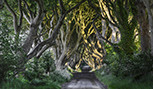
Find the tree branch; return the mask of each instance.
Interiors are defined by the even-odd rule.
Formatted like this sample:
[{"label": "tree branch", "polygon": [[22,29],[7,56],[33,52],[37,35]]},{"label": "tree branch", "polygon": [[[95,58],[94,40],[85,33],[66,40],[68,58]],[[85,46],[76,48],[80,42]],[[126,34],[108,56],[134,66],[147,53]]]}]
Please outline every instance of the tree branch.
[{"label": "tree branch", "polygon": [[[109,5],[107,3],[106,5],[108,9],[108,12],[110,17],[117,26],[117,21],[115,21],[115,20],[111,13],[111,9]],[[116,7],[113,7],[114,6],[112,2],[110,0],[109,1],[111,4],[114,9]],[[107,15],[107,17],[108,17],[108,16]],[[108,1],[108,0],[107,0],[107,1]]]},{"label": "tree branch", "polygon": [[[64,19],[66,15],[67,14],[74,9],[80,6],[85,0],[83,0],[75,6],[70,9],[65,13],[60,16],[58,20],[58,22],[53,31],[50,37],[46,40],[38,44],[34,49],[34,50],[27,55],[28,58],[26,59],[29,59],[37,55],[38,52],[41,51],[44,46],[49,44],[50,45],[52,46],[54,42],[55,38],[56,40],[57,35],[59,32],[62,25]],[[38,0],[39,7],[41,5],[39,1]]]},{"label": "tree branch", "polygon": [[63,6],[63,1],[62,0],[58,0],[60,5],[61,13],[64,14],[66,10],[65,9],[64,4]]},{"label": "tree branch", "polygon": [[63,21],[65,17],[65,15],[66,14],[62,15],[58,21],[58,22],[55,28],[54,29],[54,30],[51,35],[50,38],[49,38],[46,40],[38,44],[31,53],[28,54],[28,59],[32,58],[33,56],[37,55],[37,54],[44,46],[48,44],[53,45],[54,41],[55,40],[57,35],[59,31]]},{"label": "tree branch", "polygon": [[33,15],[32,11],[31,11],[29,6],[25,0],[23,0],[24,3],[28,11],[29,11],[30,19],[33,19]]},{"label": "tree branch", "polygon": [[96,33],[99,37],[97,38],[102,38],[104,40],[112,46],[113,46],[113,43],[112,43],[105,38],[106,37],[101,36],[100,31],[99,33],[97,26],[96,28],[94,21],[99,17],[98,15],[95,19],[94,17],[93,24],[94,29],[95,27]]},{"label": "tree branch", "polygon": [[78,7],[84,2],[87,0],[82,0],[82,1],[78,3],[78,4],[71,8],[67,11],[65,12],[68,13],[72,11],[72,10]]},{"label": "tree branch", "polygon": [[[19,26],[18,24],[19,28],[20,28],[21,28],[23,16],[22,8],[21,4],[21,0],[18,0],[18,5],[20,14],[19,19]],[[19,29],[19,30],[20,30],[21,29]]]},{"label": "tree branch", "polygon": [[51,37],[51,34],[53,30],[53,22],[55,17],[53,12],[53,14],[51,18],[50,24],[49,37]]},{"label": "tree branch", "polygon": [[36,58],[39,58],[42,54],[42,53],[48,49],[48,48],[52,46],[50,45],[46,45],[37,53]]},{"label": "tree branch", "polygon": [[40,23],[36,23],[40,21],[37,20],[43,19],[44,15],[45,17],[44,5],[43,0],[34,0],[37,2],[38,6],[38,14],[34,19],[35,24],[39,24]]},{"label": "tree branch", "polygon": [[15,13],[9,5],[7,1],[8,0],[4,0],[4,4],[5,3],[7,8],[11,13],[14,17],[15,16],[17,15]]},{"label": "tree branch", "polygon": [[[47,45],[47,41],[44,41],[40,43],[32,50],[32,52],[27,55],[27,61],[38,54],[38,52],[40,52],[44,46],[45,45]],[[53,44],[54,43],[50,44],[52,47]]]},{"label": "tree branch", "polygon": [[9,13],[10,11],[13,16],[13,24],[15,32],[15,34],[18,34],[17,30],[18,32],[18,26],[17,17],[15,13],[8,3],[7,0],[4,0],[4,4],[5,3],[7,8],[9,11]]},{"label": "tree branch", "polygon": [[36,1],[38,5],[38,15],[42,15],[41,14],[44,10],[43,1],[41,0],[36,0]]},{"label": "tree branch", "polygon": [[30,19],[25,11],[23,11],[23,16],[27,21],[30,25],[31,23]]},{"label": "tree branch", "polygon": [[0,0],[0,9],[2,9],[4,7],[3,2],[4,4],[4,0]]},{"label": "tree branch", "polygon": [[111,24],[117,27],[120,27],[115,23],[116,24],[112,23],[112,21],[111,21],[107,18],[102,16],[97,10],[97,7],[92,4],[91,1],[92,0],[88,0],[89,5],[92,7],[101,18],[107,21]]},{"label": "tree branch", "polygon": [[88,3],[91,7],[92,8],[97,12],[95,13],[99,13],[100,8],[97,7],[91,3],[91,0],[88,0]]}]

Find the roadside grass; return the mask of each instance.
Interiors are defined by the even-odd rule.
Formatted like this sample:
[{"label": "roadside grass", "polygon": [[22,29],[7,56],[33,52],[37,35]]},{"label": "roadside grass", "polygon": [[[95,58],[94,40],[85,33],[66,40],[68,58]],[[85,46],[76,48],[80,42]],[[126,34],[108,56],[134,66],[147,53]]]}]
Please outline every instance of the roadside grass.
[{"label": "roadside grass", "polygon": [[153,89],[153,77],[150,75],[145,76],[143,77],[139,80],[134,80],[134,79],[129,77],[125,78],[115,77],[115,76],[111,74],[107,75],[101,75],[101,74],[96,72],[96,75],[98,79],[106,85],[107,85],[108,89]]}]

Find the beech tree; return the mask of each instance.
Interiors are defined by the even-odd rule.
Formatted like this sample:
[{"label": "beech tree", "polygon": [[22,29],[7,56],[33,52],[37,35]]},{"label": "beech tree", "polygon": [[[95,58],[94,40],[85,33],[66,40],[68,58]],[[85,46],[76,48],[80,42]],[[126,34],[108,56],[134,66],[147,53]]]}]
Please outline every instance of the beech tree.
[{"label": "beech tree", "polygon": [[153,1],[151,0],[149,0],[145,1],[147,0],[142,0],[143,4],[144,4],[147,11],[148,18],[149,28],[151,39],[150,43],[151,41],[151,54],[153,57]]},{"label": "beech tree", "polygon": [[[25,23],[27,28],[26,32],[28,33],[28,34],[25,40],[22,44],[22,49],[24,53],[18,52],[21,56],[21,60],[20,60],[19,64],[21,64],[21,68],[23,68],[24,64],[30,59],[33,57],[40,57],[43,52],[54,45],[55,45],[56,38],[60,31],[61,26],[62,26],[66,16],[67,15],[72,11],[80,6],[86,0],[78,1],[65,1],[63,2],[62,0],[54,1],[44,0],[46,1],[41,0],[29,1],[24,0],[20,0],[16,1],[19,3],[15,3],[15,1],[12,1],[8,2],[8,0],[2,0],[2,3],[4,3],[7,9],[11,14],[13,18],[13,22],[14,32],[17,37],[20,37],[22,30],[26,31],[23,28],[25,25]],[[67,3],[74,3],[72,4],[71,5]],[[49,25],[46,25],[50,23],[50,27]],[[68,6],[65,5],[68,4]],[[55,19],[52,18],[56,17],[55,18]]]},{"label": "beech tree", "polygon": [[146,13],[145,4],[144,6],[143,2],[138,1],[137,4],[137,11],[138,9],[137,19],[140,25],[140,29],[141,41],[141,46],[142,52],[147,52],[149,49],[150,51],[151,45],[150,41],[151,42],[150,38],[149,25],[149,23],[147,17],[148,19],[148,17]]},{"label": "beech tree", "polygon": [[[143,52],[147,51],[147,50],[151,49],[151,53],[153,56],[153,44],[152,21],[153,15],[152,2],[151,0],[147,1],[143,0],[139,1],[125,0],[33,0],[35,1],[27,0],[17,0],[17,2],[14,0],[9,1],[7,0],[0,0],[0,10],[8,14],[12,16],[12,26],[14,30],[14,36],[13,40],[16,40],[16,44],[20,43],[19,40],[23,36],[25,37],[21,43],[21,50],[16,53],[20,55],[20,60],[18,64],[20,64],[20,68],[24,70],[24,64],[28,62],[33,57],[39,58],[47,49],[51,49],[54,53],[54,57],[55,63],[57,70],[61,70],[67,66],[75,67],[77,69],[81,62],[83,61],[90,65],[94,69],[100,68],[102,65],[101,63],[107,53],[105,48],[106,44],[112,46],[115,52],[119,54],[122,52],[129,56],[133,55],[136,46],[135,42],[137,34],[141,34],[141,48]],[[138,23],[139,21],[140,31],[138,29]]]}]

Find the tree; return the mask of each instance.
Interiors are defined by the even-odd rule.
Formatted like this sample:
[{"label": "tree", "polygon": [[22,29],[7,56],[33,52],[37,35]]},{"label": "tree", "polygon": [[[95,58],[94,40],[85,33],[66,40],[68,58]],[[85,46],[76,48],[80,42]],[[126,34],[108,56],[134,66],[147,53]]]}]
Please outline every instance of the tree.
[{"label": "tree", "polygon": [[145,1],[147,0],[142,0],[146,8],[148,17],[149,24],[149,28],[151,39],[151,54],[153,57],[153,1],[151,0],[149,0]]},{"label": "tree", "polygon": [[[52,49],[54,53],[56,66],[58,70],[65,68],[67,64],[73,67],[80,64],[80,60],[84,60],[87,64],[91,64],[90,66],[96,69],[96,65],[100,64],[106,54],[105,46],[109,45],[113,47],[113,50],[121,56],[122,52],[129,56],[133,55],[135,48],[136,50],[135,39],[137,35],[135,31],[138,31],[137,26],[138,26],[137,21],[139,22],[141,31],[141,43],[142,51],[145,51],[149,49],[151,45],[151,39],[149,36],[149,30],[152,26],[152,20],[148,19],[147,21],[147,16],[152,19],[152,15],[151,10],[153,9],[147,6],[146,1],[138,3],[137,7],[145,6],[142,8],[136,8],[135,1],[129,0],[99,0],[95,1],[89,0],[51,0],[53,1],[47,0],[33,0],[35,1],[27,0],[17,0],[18,3],[15,3],[15,0],[8,2],[8,0],[1,0],[0,6],[1,10],[2,10],[8,14],[12,15],[13,19],[13,26],[14,32],[16,44],[20,43],[19,40],[23,34],[25,38],[22,43],[21,41],[22,47],[21,45],[22,51],[17,52],[20,56],[20,60],[18,64],[20,64],[21,69],[24,69],[24,64],[28,62],[33,57],[39,58],[47,49]],[[145,7],[149,9],[146,9],[148,13],[144,13],[145,11]],[[139,13],[146,17],[139,16],[138,13]],[[135,18],[140,17],[141,19]],[[3,3],[5,4],[3,8]],[[4,18],[5,16],[1,17]],[[143,13],[140,12],[143,11]]]},{"label": "tree", "polygon": [[[35,56],[38,57],[46,50],[54,45],[55,41],[56,38],[59,33],[61,26],[62,26],[66,16],[68,14],[73,10],[79,7],[85,0],[79,1],[81,2],[75,1],[64,1],[64,2],[61,0],[51,2],[48,0],[45,1],[41,0],[30,1],[22,0],[18,0],[18,3],[13,5],[13,3],[16,1],[7,2],[7,0],[4,0],[4,3],[8,10],[11,14],[13,17],[13,22],[14,32],[18,39],[18,37],[20,37],[22,30],[25,34],[26,31],[28,32],[28,34],[25,40],[22,44],[22,49],[24,52],[25,53],[18,52],[21,56],[19,64],[20,64],[22,69],[24,65],[29,59],[30,59]],[[56,20],[54,20],[54,22],[53,26],[47,26],[46,24],[50,23],[48,22],[52,23],[52,20],[55,14],[56,18]],[[73,3],[73,5],[70,5],[66,6],[65,3]],[[22,29],[26,27],[30,30],[25,30]],[[49,5],[52,8],[48,8]],[[24,22],[24,27],[23,25]],[[26,23],[26,26],[25,25]],[[50,35],[47,35],[48,34]]]},{"label": "tree", "polygon": [[137,8],[138,12],[136,16],[138,21],[140,25],[140,30],[141,42],[141,46],[142,52],[148,52],[146,51],[150,50],[151,46],[150,40],[151,42],[150,38],[149,27],[149,23],[147,17],[148,19],[147,13],[146,15],[146,10],[144,5],[143,2],[138,1],[136,2],[137,4]]},{"label": "tree", "polygon": [[[114,26],[115,26],[116,31],[116,33],[120,33],[121,35],[121,40],[118,44],[117,51],[115,46],[114,46],[117,53],[120,50],[119,54],[122,51],[123,52],[127,55],[132,55],[136,47],[135,48],[134,39],[134,31],[137,26],[137,22],[134,16],[135,16],[136,12],[135,14],[136,8],[134,7],[134,3],[130,0],[114,0],[116,1],[112,0],[99,0],[100,7],[101,11],[102,12],[97,14],[101,15],[100,14],[102,15],[100,17],[106,21],[108,22],[106,23],[111,24],[108,26],[112,29],[113,35],[114,33]],[[115,45],[116,44],[106,41],[113,46],[114,45]],[[106,40],[105,37],[102,37],[102,39]],[[93,8],[96,8],[94,5]],[[109,36],[113,36],[112,34]],[[118,37],[117,38],[118,40]]]}]

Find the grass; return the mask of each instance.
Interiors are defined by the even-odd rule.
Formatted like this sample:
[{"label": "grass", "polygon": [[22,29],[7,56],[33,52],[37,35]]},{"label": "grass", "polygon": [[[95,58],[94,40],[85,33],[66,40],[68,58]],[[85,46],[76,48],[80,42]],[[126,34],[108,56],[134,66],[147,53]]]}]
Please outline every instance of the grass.
[{"label": "grass", "polygon": [[96,73],[97,76],[99,80],[105,84],[106,86],[107,84],[108,89],[153,89],[153,77],[149,76],[145,76],[141,79],[136,81],[136,80],[131,79],[133,78],[123,78],[125,79],[118,77],[116,77],[112,75],[111,74],[102,76],[100,73]]},{"label": "grass", "polygon": [[[33,81],[29,81],[23,78],[24,77],[20,78],[10,79],[11,80],[1,83],[0,88],[1,89],[61,89],[61,86],[60,85],[65,82],[67,81],[58,75],[56,74],[52,74],[50,79],[38,80],[40,79],[33,79]],[[132,78],[128,77],[127,78],[115,77],[115,76],[111,74],[105,75],[107,74],[103,75],[102,76],[100,72],[96,72],[96,75],[98,79],[106,85],[108,86],[108,89],[153,89],[153,76],[150,75],[144,76],[142,78],[138,80],[137,81]]]},{"label": "grass", "polygon": [[54,73],[52,74],[48,77],[46,77],[42,78],[44,79],[34,78],[30,81],[26,79],[22,76],[21,76],[17,78],[12,78],[4,82],[4,80],[0,85],[0,89],[61,89],[61,84],[69,80],[67,80],[67,79],[58,74]]},{"label": "grass", "polygon": [[43,85],[39,85],[35,86],[37,85],[32,85],[28,83],[20,81],[21,80],[15,79],[11,79],[10,81],[4,82],[0,85],[1,86],[0,89],[60,89],[61,88],[59,83],[58,82],[48,81],[47,84]]}]

